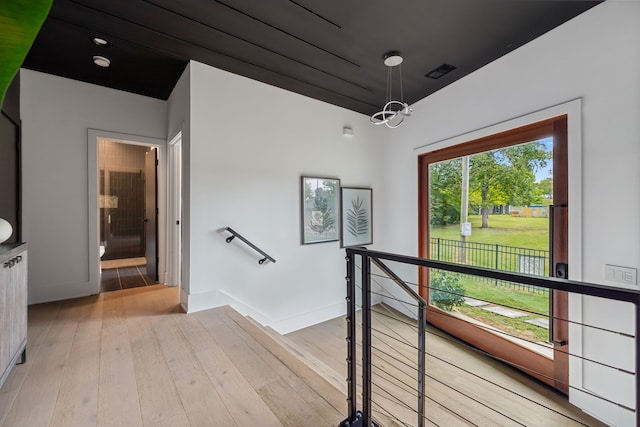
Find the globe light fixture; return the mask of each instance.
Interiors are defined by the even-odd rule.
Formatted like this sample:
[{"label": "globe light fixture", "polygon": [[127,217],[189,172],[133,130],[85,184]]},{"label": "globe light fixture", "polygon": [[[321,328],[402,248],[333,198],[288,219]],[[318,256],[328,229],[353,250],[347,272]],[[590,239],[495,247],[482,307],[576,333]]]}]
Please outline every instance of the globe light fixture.
[{"label": "globe light fixture", "polygon": [[10,238],[13,233],[13,229],[12,226],[7,220],[0,218],[0,243],[2,243],[8,239]]}]

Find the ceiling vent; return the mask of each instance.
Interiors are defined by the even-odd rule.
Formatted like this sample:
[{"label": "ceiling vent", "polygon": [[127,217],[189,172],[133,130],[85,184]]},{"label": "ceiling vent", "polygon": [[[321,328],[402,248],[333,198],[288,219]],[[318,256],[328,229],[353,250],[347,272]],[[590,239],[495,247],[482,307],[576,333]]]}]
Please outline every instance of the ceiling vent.
[{"label": "ceiling vent", "polygon": [[428,77],[434,79],[438,79],[452,71],[456,69],[456,67],[452,65],[447,64],[443,64],[426,74],[425,77]]}]

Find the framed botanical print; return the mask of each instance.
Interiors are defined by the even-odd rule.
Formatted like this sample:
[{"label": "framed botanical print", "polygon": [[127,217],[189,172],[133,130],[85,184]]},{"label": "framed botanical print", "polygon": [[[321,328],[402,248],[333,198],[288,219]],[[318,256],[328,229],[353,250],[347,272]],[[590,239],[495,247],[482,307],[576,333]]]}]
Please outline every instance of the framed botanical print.
[{"label": "framed botanical print", "polygon": [[307,244],[334,241],[339,240],[339,217],[340,213],[339,208],[339,198],[340,180],[335,178],[311,177],[302,176],[301,179],[301,222],[302,226],[301,235],[301,244]]},{"label": "framed botanical print", "polygon": [[363,188],[341,187],[341,247],[372,244],[372,188]]}]

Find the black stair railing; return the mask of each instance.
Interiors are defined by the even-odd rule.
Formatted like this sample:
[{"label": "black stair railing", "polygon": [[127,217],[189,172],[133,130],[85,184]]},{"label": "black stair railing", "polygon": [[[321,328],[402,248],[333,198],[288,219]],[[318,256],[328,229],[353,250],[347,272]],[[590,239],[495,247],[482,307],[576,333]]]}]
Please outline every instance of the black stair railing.
[{"label": "black stair railing", "polygon": [[348,351],[348,387],[349,417],[339,425],[344,427],[377,426],[372,417],[372,334],[371,301],[372,289],[370,272],[372,263],[379,269],[407,295],[414,300],[417,306],[418,333],[417,346],[417,372],[416,378],[417,408],[411,408],[417,413],[417,427],[423,427],[426,418],[424,413],[425,401],[426,323],[426,301],[378,258],[370,256],[362,258],[361,272],[362,314],[362,411],[357,411],[357,384],[356,373],[358,364],[357,353],[357,327],[356,316],[357,306],[356,302],[357,284],[355,271],[356,267],[355,253],[347,249],[347,313],[348,331],[347,335]]},{"label": "black stair railing", "polygon": [[229,232],[232,235],[226,238],[226,243],[231,243],[236,237],[261,255],[264,257],[257,261],[260,265],[264,264],[267,260],[275,264],[276,260],[261,249],[248,240],[230,227],[225,227],[224,230]]},{"label": "black stair railing", "polygon": [[[635,408],[618,405],[634,414],[635,425],[640,426],[640,329],[640,289],[626,289],[609,286],[541,276],[494,270],[375,251],[354,247],[346,248],[347,286],[347,355],[348,416],[339,426],[344,427],[367,427],[380,425],[373,419],[372,404],[377,403],[372,400],[372,350],[372,312],[377,313],[372,308],[372,276],[378,276],[394,283],[415,301],[418,308],[418,374],[416,389],[418,400],[418,407],[414,409],[418,416],[418,426],[422,426],[425,420],[429,421],[428,414],[424,414],[425,399],[431,399],[424,391],[424,379],[429,376],[429,372],[425,372],[424,354],[432,355],[426,352],[425,328],[426,324],[425,313],[429,306],[412,288],[381,261],[391,262],[395,265],[407,265],[440,270],[532,286],[537,286],[542,288],[630,303],[634,304],[635,324],[635,335],[625,335],[634,341],[635,357],[635,372],[624,372],[634,377],[636,401]],[[361,336],[358,337],[358,308],[361,308]],[[581,324],[580,325],[618,334],[621,332],[605,330],[593,325]],[[384,275],[372,274],[372,264],[376,266]],[[619,368],[588,359],[583,359],[614,369]],[[610,403],[615,403],[593,394],[589,395],[595,398],[600,398]],[[548,320],[558,320],[575,323],[567,319],[553,318]],[[361,300],[359,305],[355,302],[361,291]],[[361,356],[358,355],[358,347],[361,342]],[[357,371],[358,366],[363,368],[360,376]],[[579,355],[568,353],[572,357],[580,357]],[[357,393],[361,384],[361,395]],[[362,401],[357,401],[360,395]]]}]

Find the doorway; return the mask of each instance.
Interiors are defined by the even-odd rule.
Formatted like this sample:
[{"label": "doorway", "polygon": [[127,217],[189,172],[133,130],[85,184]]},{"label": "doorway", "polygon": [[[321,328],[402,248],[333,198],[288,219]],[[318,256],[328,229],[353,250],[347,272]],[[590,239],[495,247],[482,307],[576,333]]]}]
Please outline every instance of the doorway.
[{"label": "doorway", "polygon": [[151,285],[158,282],[157,218],[158,214],[157,191],[157,170],[158,162],[157,149],[151,146],[126,143],[107,139],[98,139],[98,192],[100,259],[100,292],[104,292]]},{"label": "doorway", "polygon": [[99,201],[100,197],[99,148],[99,140],[105,140],[132,145],[151,147],[155,148],[158,161],[157,169],[158,173],[157,182],[157,232],[157,248],[158,282],[166,283],[167,234],[166,209],[167,204],[166,165],[166,151],[167,143],[165,139],[94,129],[88,129],[87,133],[88,183],[88,210],[89,214],[88,229],[88,252],[89,256],[88,275],[88,292],[92,294],[100,293],[101,268],[100,249],[101,244],[100,229],[100,214]]},{"label": "doorway", "polygon": [[176,136],[168,142],[168,148],[168,242],[167,283],[172,286],[178,286],[182,287],[182,132],[178,132]]},{"label": "doorway", "polygon": [[[419,159],[420,217],[420,257],[523,273],[556,276],[566,274],[568,253],[567,117],[560,116],[422,155]],[[494,281],[484,282],[472,277],[455,276],[435,271],[420,271],[421,293],[430,303],[426,321],[517,367],[566,394],[568,390],[568,357],[567,298],[564,293],[556,292],[550,294],[541,289],[519,289],[516,285]],[[537,174],[545,170],[548,175]]]}]

